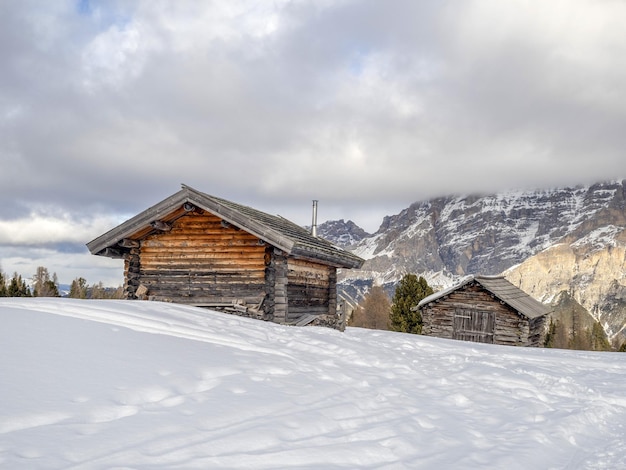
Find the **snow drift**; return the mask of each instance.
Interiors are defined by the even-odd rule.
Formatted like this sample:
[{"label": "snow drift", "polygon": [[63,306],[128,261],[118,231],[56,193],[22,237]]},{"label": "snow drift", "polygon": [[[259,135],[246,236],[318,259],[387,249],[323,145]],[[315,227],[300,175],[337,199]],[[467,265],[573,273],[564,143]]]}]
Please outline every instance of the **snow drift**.
[{"label": "snow drift", "polygon": [[571,468],[610,469],[626,467],[626,357],[622,354],[512,348],[452,341],[388,332],[348,328],[344,333],[317,327],[299,328],[277,325],[179,305],[134,301],[43,299],[0,299],[0,375],[2,382],[0,405],[0,466],[13,469],[196,468],[312,469],[379,468]]}]

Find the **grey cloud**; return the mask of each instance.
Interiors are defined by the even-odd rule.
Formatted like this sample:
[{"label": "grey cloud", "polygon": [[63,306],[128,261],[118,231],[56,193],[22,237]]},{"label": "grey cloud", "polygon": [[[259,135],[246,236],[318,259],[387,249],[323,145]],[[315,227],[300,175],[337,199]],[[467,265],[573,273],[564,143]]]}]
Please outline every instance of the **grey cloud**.
[{"label": "grey cloud", "polygon": [[[241,11],[203,29],[193,18],[212,19],[202,11],[216,5],[203,2],[95,3],[91,10],[78,11],[72,2],[46,12],[27,2],[3,3],[0,19],[0,47],[5,59],[0,66],[0,196],[9,203],[0,208],[0,218],[16,217],[15,205],[36,206],[45,202],[84,217],[95,212],[132,215],[176,191],[181,183],[272,212],[297,216],[313,197],[340,208],[336,214],[378,214],[379,220],[392,208],[401,209],[416,200],[453,192],[494,191],[508,187],[561,185],[623,176],[626,170],[623,157],[626,96],[623,65],[624,34],[609,22],[605,31],[582,28],[590,37],[584,52],[571,42],[568,21],[552,22],[560,7],[545,8],[543,2],[529,2],[523,12],[494,3],[491,9],[504,15],[504,27],[487,14],[483,2],[391,2],[278,2],[271,12],[257,12],[258,4],[234,3]],[[601,8],[577,1],[568,6],[574,11],[609,17],[618,6],[607,3]],[[240,26],[265,19],[277,18],[275,31],[265,34]],[[596,47],[604,55],[606,43],[615,50],[615,65],[606,60],[588,61]]]}]

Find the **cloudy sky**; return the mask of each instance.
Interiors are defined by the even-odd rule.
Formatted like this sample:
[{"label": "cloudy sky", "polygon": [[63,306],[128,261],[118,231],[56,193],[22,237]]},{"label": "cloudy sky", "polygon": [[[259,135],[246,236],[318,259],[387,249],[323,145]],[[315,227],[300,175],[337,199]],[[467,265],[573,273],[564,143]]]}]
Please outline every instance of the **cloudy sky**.
[{"label": "cloudy sky", "polygon": [[319,220],[349,218],[373,233],[385,215],[395,214],[415,201],[445,194],[565,186],[626,177],[626,3],[618,0],[458,0],[284,0],[172,1],[22,0],[0,2],[0,268],[6,273],[18,272],[30,278],[38,266],[45,266],[66,283],[81,275],[90,283],[121,284],[122,262],[89,255],[84,243],[179,190],[182,184],[303,223],[310,223],[311,199],[320,199]]}]

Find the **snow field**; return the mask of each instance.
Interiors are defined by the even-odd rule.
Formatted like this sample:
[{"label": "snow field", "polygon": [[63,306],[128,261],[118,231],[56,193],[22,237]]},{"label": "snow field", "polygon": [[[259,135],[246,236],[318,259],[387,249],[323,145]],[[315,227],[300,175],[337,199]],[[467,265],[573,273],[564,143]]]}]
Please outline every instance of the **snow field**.
[{"label": "snow field", "polygon": [[132,301],[86,301],[67,299],[0,299],[0,378],[0,467],[13,469],[198,468],[297,468],[301,469],[390,468],[573,468],[610,469],[626,467],[626,360],[623,354],[512,348],[451,341],[396,333],[349,328],[343,333],[323,328],[282,326],[174,304]]}]

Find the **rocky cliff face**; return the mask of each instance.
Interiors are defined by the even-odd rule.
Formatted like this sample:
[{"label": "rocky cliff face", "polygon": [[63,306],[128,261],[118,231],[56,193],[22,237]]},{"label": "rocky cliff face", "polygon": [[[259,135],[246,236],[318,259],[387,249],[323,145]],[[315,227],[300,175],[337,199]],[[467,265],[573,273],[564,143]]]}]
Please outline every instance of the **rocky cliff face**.
[{"label": "rocky cliff face", "polygon": [[[367,260],[361,270],[352,270],[341,273],[341,284],[349,296],[356,298],[374,280],[386,286],[391,293],[395,284],[405,273],[423,274],[434,288],[446,287],[466,274],[498,274],[504,272],[512,282],[542,301],[549,301],[565,288],[597,319],[605,323],[609,336],[618,334],[624,319],[623,311],[626,304],[626,281],[624,277],[624,266],[626,234],[626,181],[614,181],[591,186],[534,191],[514,191],[491,195],[453,196],[415,203],[395,216],[385,217],[378,231],[359,240],[348,234],[342,240],[340,232],[327,231],[324,237],[349,248]],[[352,226],[351,233],[361,233]]]},{"label": "rocky cliff face", "polygon": [[511,282],[541,301],[549,303],[562,291],[566,291],[596,319],[601,322],[610,341],[617,339],[620,343],[626,340],[626,232],[623,227],[610,225],[593,230],[582,238],[572,241],[572,237],[567,237],[562,242],[548,248],[506,271],[505,275]]},{"label": "rocky cliff face", "polygon": [[317,230],[318,236],[327,239],[340,246],[345,247],[349,247],[354,245],[371,235],[350,220],[346,222],[342,219],[337,221],[331,221],[325,222],[319,225]]}]

